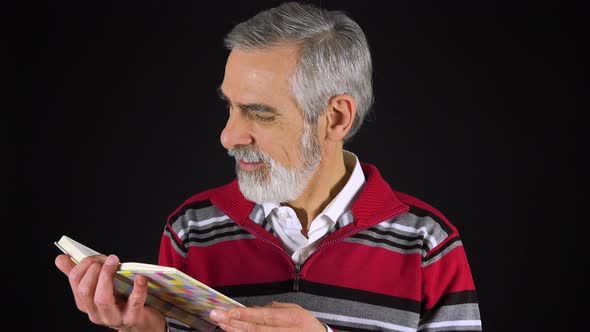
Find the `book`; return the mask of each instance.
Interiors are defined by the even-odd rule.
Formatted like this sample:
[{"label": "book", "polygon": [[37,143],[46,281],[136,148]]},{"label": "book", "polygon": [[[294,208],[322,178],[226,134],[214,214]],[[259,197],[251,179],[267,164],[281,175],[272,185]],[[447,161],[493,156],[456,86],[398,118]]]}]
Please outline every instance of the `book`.
[{"label": "book", "polygon": [[[133,287],[133,279],[139,275],[145,275],[148,280],[148,289],[146,304],[156,309],[168,317],[183,323],[199,331],[208,332],[213,331],[217,326],[215,322],[209,318],[210,311],[216,308],[228,310],[237,307],[244,307],[240,303],[197,280],[175,268],[151,264],[132,262],[122,262],[117,270],[114,281],[115,292],[125,297],[129,296]],[[54,244],[77,264],[86,257],[100,254],[100,253],[64,235]]]}]

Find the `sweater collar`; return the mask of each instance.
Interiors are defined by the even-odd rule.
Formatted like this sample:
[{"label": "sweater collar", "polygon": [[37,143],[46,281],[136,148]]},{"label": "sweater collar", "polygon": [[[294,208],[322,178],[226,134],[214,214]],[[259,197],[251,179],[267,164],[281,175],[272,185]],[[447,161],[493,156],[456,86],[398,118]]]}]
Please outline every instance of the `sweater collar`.
[{"label": "sweater collar", "polygon": [[256,204],[253,202],[248,200],[244,197],[239,189],[238,180],[236,179],[224,186],[217,188],[211,195],[211,202],[226,214],[233,220],[240,225],[243,225],[248,219],[250,213]]},{"label": "sweater collar", "polygon": [[397,198],[387,182],[382,177],[380,173],[376,167],[368,163],[360,163],[367,180],[360,192],[357,199],[353,204],[351,210],[354,217],[354,224],[358,227],[369,226],[390,218],[409,209],[407,205],[403,203]]},{"label": "sweater collar", "polygon": [[[367,163],[361,163],[362,170],[366,178],[366,180],[351,208],[355,226],[360,227],[369,226],[394,216],[408,210],[409,207],[400,201],[395,195],[387,182],[384,180],[376,167]],[[233,182],[218,188],[212,193],[211,198],[212,203],[226,213],[232,220],[241,225],[246,223],[252,210],[257,204],[244,198],[239,188],[237,178]]]}]

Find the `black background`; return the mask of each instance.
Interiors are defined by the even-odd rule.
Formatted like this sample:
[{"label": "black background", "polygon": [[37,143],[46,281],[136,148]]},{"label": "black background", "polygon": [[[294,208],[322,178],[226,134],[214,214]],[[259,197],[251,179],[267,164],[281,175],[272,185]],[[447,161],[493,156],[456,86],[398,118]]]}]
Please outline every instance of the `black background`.
[{"label": "black background", "polygon": [[[357,154],[361,160],[375,164],[393,188],[415,195],[441,210],[460,229],[478,292],[485,331],[519,331],[570,330],[581,326],[579,291],[579,245],[585,241],[578,228],[583,222],[581,199],[583,192],[580,158],[588,151],[580,130],[585,62],[581,53],[585,6],[579,3],[543,5],[535,2],[442,2],[399,1],[387,4],[365,1],[320,1],[326,8],[344,10],[361,25],[367,35],[374,60],[375,111],[347,148]],[[28,195],[7,229],[7,237],[16,238],[34,251],[35,277],[29,288],[38,294],[36,302],[21,296],[22,306],[42,308],[50,318],[18,321],[20,330],[106,331],[93,325],[75,307],[66,279],[52,263],[59,250],[52,244],[64,233],[104,253],[117,253],[122,260],[156,263],[161,232],[167,215],[193,193],[231,181],[234,164],[218,142],[227,112],[215,92],[222,79],[227,52],[223,46],[223,37],[233,25],[263,9],[275,5],[278,1],[210,2],[50,2],[38,7],[26,8],[20,46],[31,46],[32,51],[23,54],[19,68],[27,96],[22,103],[33,107],[24,114],[24,129],[15,137],[18,187]]]}]

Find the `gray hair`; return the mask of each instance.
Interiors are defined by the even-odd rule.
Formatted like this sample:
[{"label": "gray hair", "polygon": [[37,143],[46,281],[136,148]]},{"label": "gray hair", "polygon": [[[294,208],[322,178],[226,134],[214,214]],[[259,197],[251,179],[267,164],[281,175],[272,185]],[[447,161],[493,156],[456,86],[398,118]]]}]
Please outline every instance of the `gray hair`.
[{"label": "gray hair", "polygon": [[359,129],[373,102],[371,56],[365,35],[358,24],[341,11],[330,11],[308,4],[289,2],[261,12],[249,19],[235,26],[225,39],[225,44],[228,49],[261,49],[289,43],[300,47],[300,55],[295,69],[290,78],[291,92],[296,102],[303,112],[306,122],[314,126],[331,97],[341,94],[349,94],[355,99],[357,106],[355,118],[351,128],[343,140],[349,140]]}]

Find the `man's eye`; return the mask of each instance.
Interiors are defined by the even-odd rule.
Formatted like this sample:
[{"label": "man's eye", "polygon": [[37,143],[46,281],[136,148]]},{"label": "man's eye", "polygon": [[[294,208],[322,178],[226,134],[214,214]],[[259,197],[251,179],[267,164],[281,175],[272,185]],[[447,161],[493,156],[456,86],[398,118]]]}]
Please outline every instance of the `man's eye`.
[{"label": "man's eye", "polygon": [[263,116],[257,113],[253,113],[254,118],[261,121],[265,122],[269,122],[273,120],[274,120],[274,116]]}]

